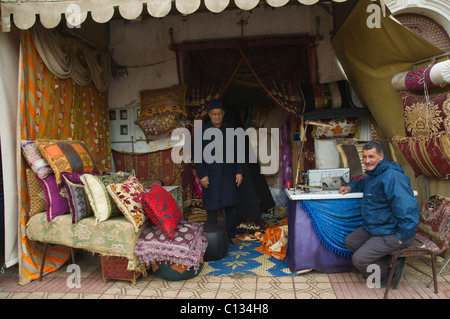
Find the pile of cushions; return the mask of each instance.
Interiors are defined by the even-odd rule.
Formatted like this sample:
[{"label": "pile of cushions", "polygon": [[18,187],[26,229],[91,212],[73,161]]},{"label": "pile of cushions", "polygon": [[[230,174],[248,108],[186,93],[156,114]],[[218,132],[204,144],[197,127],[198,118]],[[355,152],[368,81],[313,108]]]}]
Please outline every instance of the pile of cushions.
[{"label": "pile of cushions", "polygon": [[167,263],[170,265],[177,265],[185,270],[192,270],[197,271],[200,267],[203,261],[203,257],[206,250],[207,244],[206,234],[203,230],[203,223],[191,222],[184,220],[180,220],[176,227],[172,237],[169,237],[164,230],[155,225],[147,225],[138,238],[135,251],[135,255],[140,259],[141,263],[148,265],[162,263]]},{"label": "pile of cushions", "polygon": [[73,223],[77,223],[84,218],[94,216],[96,223],[101,223],[113,217],[123,215],[134,227],[135,232],[139,232],[149,218],[171,238],[173,238],[177,224],[182,217],[181,211],[173,197],[161,185],[153,184],[148,192],[139,180],[133,175],[127,176],[122,172],[101,175],[91,155],[84,144],[79,141],[52,141],[39,139],[35,141],[22,141],[22,150],[25,158],[29,164],[30,168],[26,170],[30,204],[29,217],[45,211],[47,215],[47,221],[50,222],[60,215],[71,214]]},{"label": "pile of cushions", "polygon": [[160,89],[140,91],[141,103],[139,118],[134,122],[140,127],[144,133],[148,142],[160,138],[169,136],[174,129],[182,127],[186,116],[185,103],[185,98],[187,86],[182,84]]}]

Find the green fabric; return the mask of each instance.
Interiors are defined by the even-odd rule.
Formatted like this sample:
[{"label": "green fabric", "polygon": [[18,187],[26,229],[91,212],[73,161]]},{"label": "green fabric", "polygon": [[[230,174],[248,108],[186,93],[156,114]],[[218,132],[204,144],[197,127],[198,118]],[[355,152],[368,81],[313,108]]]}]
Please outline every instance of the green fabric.
[{"label": "green fabric", "polygon": [[[443,51],[399,23],[393,18],[387,7],[385,18],[380,9],[380,28],[369,28],[366,23],[373,11],[366,12],[370,4],[380,4],[369,0],[359,0],[332,40],[332,45],[352,87],[360,99],[365,102],[371,113],[373,122],[380,137],[391,139],[395,136],[405,136],[402,99],[400,93],[394,90],[391,85],[392,79],[395,74],[413,69],[413,63],[443,54]],[[396,155],[412,182],[413,187],[419,191],[419,205],[426,200],[426,191],[424,185],[423,177],[416,177],[397,147]],[[428,183],[429,191],[444,196],[450,196],[450,183],[444,180],[430,179]],[[423,67],[431,62],[416,66]]]},{"label": "green fabric", "polygon": [[119,216],[113,217],[97,225],[93,216],[88,217],[81,220],[77,224],[72,223],[72,216],[69,214],[59,216],[50,222],[47,221],[45,212],[34,215],[30,219],[26,228],[26,235],[30,240],[67,246],[85,250],[102,255],[111,256],[118,256],[125,257],[129,259],[128,269],[145,272],[145,267],[141,266],[138,258],[134,254],[135,245],[141,231],[135,232],[132,224],[126,220],[125,216]]},{"label": "green fabric", "polygon": [[372,12],[366,12],[368,5],[378,3],[368,0],[360,0],[332,40],[332,44],[338,58],[352,86],[360,98],[366,102],[377,125],[387,138],[391,138],[396,135],[405,136],[402,102],[400,94],[392,88],[391,82],[394,75],[400,72],[411,70],[415,62],[442,54],[444,52],[394,20],[386,7],[386,17],[381,14],[381,28],[369,28],[366,23]]}]

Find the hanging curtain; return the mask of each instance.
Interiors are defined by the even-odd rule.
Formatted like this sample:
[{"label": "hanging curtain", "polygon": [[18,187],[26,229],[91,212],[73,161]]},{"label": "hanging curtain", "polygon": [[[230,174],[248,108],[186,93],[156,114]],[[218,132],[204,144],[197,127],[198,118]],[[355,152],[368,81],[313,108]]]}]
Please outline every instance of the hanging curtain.
[{"label": "hanging curtain", "polygon": [[92,49],[85,45],[80,45],[80,41],[67,37],[62,37],[55,31],[47,29],[38,24],[30,30],[31,36],[39,55],[50,72],[61,79],[72,78],[79,86],[86,86],[92,81],[99,92],[106,92],[109,84],[111,74],[110,67],[110,59],[109,55],[96,49]]},{"label": "hanging curtain", "polygon": [[[111,155],[109,134],[108,105],[108,92],[99,92],[92,81],[86,86],[78,86],[72,78],[59,78],[50,71],[38,53],[30,32],[22,33],[21,39],[20,52],[18,123],[18,137],[22,140],[34,140],[38,138],[59,139],[57,140],[70,139],[83,141],[95,159],[100,170],[106,171],[111,169]],[[21,157],[20,142],[19,140],[17,152],[19,158],[17,176],[19,200],[19,284],[25,284],[39,276],[43,248],[42,244],[28,240],[25,234],[25,227],[28,221],[28,214],[30,202],[27,188],[25,171],[27,167],[26,161]],[[56,246],[48,249],[44,271],[46,273],[56,270],[67,261],[70,250]],[[74,41],[75,49],[84,49],[83,44],[79,41]]]},{"label": "hanging curtain", "polygon": [[224,41],[215,41],[217,42],[194,43],[190,43],[174,45],[178,60],[180,83],[187,83],[186,99],[187,127],[192,127],[194,119],[206,119],[208,105],[212,98],[220,98],[234,76],[242,62],[242,57],[238,51],[236,43]]},{"label": "hanging curtain", "polygon": [[311,37],[282,37],[274,38],[223,40],[194,43],[177,44],[172,47],[176,51],[178,65],[179,81],[188,85],[186,97],[186,107],[188,115],[188,120],[197,119],[205,119],[207,115],[207,105],[212,98],[220,99],[243,62],[245,62],[266,93],[276,104],[289,113],[297,117],[303,112],[303,104],[298,85],[302,83],[317,83],[317,68],[315,46],[315,39]]},{"label": "hanging curtain", "polygon": [[314,38],[306,37],[297,37],[293,38],[285,38],[259,39],[241,42],[239,46],[240,51],[253,74],[267,94],[272,98],[278,106],[292,115],[299,116],[303,111],[303,103],[301,95],[298,89],[298,85],[304,83],[315,83],[317,78],[316,73],[316,59]]}]

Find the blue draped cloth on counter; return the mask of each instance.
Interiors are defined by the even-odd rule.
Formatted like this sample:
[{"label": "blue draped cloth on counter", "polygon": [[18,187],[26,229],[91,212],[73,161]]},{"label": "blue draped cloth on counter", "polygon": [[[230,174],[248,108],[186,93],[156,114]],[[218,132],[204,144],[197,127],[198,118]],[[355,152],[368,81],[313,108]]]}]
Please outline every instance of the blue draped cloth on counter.
[{"label": "blue draped cloth on counter", "polygon": [[339,200],[302,200],[300,205],[303,210],[306,211],[311,220],[314,230],[322,244],[329,250],[343,257],[350,257],[353,253],[345,247],[344,241],[346,236],[358,228],[362,225],[361,206],[361,199],[341,199]]}]

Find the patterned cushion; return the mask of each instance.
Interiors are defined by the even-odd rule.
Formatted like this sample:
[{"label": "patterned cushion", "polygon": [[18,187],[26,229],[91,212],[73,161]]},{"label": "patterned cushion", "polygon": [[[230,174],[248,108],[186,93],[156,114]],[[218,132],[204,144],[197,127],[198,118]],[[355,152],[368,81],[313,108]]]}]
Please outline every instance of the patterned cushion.
[{"label": "patterned cushion", "polygon": [[450,131],[446,132],[442,132],[438,134],[420,137],[394,137],[393,142],[397,145],[404,156],[413,169],[416,174],[430,177],[443,178],[450,173]]},{"label": "patterned cushion", "polygon": [[163,262],[177,264],[189,268],[194,267],[194,270],[198,270],[204,256],[208,243],[206,238],[206,234],[203,230],[203,223],[194,223],[182,220],[178,224],[173,238],[168,238],[163,230],[155,225],[147,225],[142,231],[136,243],[134,254],[138,257],[142,264],[149,265],[158,262]]},{"label": "patterned cushion", "polygon": [[[350,179],[352,180],[360,176],[365,175],[365,166],[363,162],[362,155],[362,149],[365,143],[368,143],[364,141],[348,141],[336,140],[336,148],[338,149],[343,167],[350,167]],[[396,159],[392,145],[388,140],[377,141],[381,144],[383,150],[383,154],[387,161],[396,161]]]},{"label": "patterned cushion", "polygon": [[169,112],[177,113],[186,116],[185,103],[185,97],[187,86],[182,84],[160,89],[145,90],[140,92],[141,102],[141,110],[139,118],[146,118],[152,116]]},{"label": "patterned cushion", "polygon": [[407,137],[426,136],[446,131],[450,132],[450,93],[438,94],[429,97],[429,105],[424,95],[416,94],[406,91],[402,91],[403,110],[405,121],[405,129]]},{"label": "patterned cushion", "polygon": [[345,138],[351,138],[356,136],[357,130],[357,118],[339,118],[341,119],[321,120],[321,122],[330,125],[328,126],[319,126],[315,125],[312,134],[313,138],[334,138],[338,137]]},{"label": "patterned cushion", "polygon": [[96,223],[108,220],[110,217],[118,215],[121,213],[119,209],[112,199],[111,196],[106,188],[107,185],[114,183],[122,183],[126,179],[123,173],[116,173],[116,174],[97,176],[87,174],[83,174],[80,178],[84,185],[86,193],[95,216]]},{"label": "patterned cushion", "polygon": [[46,159],[42,155],[34,141],[21,140],[22,151],[23,155],[33,171],[36,173],[39,178],[43,179],[49,175],[54,174],[52,169]]},{"label": "patterned cushion", "polygon": [[39,179],[43,187],[46,198],[46,207],[47,221],[51,222],[55,217],[66,214],[69,214],[70,210],[66,196],[65,187],[61,184],[57,184],[55,175],[50,175],[43,179]]},{"label": "patterned cushion", "polygon": [[140,181],[134,176],[130,175],[127,180],[121,183],[113,183],[106,186],[107,189],[113,200],[120,210],[124,215],[128,221],[132,223],[136,232],[143,226],[148,217],[144,211],[142,205],[140,201],[140,194],[146,191]]},{"label": "patterned cushion", "polygon": [[182,120],[182,115],[177,113],[169,112],[164,113],[138,119],[134,122],[142,129],[146,137],[147,141],[153,140],[170,134],[176,128],[183,127]]},{"label": "patterned cushion", "polygon": [[45,195],[44,190],[38,178],[34,172],[30,169],[26,169],[27,181],[28,194],[30,198],[30,205],[29,218],[36,214],[46,211],[46,199]]},{"label": "patterned cushion", "polygon": [[436,244],[440,247],[443,247],[449,244],[450,240],[450,198],[442,196],[434,195],[425,203],[420,213],[420,218],[418,228],[418,230],[431,237]]},{"label": "patterned cushion", "polygon": [[148,216],[164,233],[167,237],[172,239],[174,237],[177,226],[182,217],[181,211],[176,202],[168,191],[167,191],[161,186],[157,184],[153,184],[148,192],[141,193],[141,202],[145,212]]},{"label": "patterned cushion", "polygon": [[93,212],[88,199],[87,195],[85,191],[85,187],[82,182],[80,178],[82,174],[78,173],[72,173],[62,172],[63,182],[66,189],[70,213],[72,216],[72,223],[77,223],[84,218],[91,216]]},{"label": "patterned cushion", "polygon": [[55,174],[57,183],[63,183],[60,174],[63,172],[91,173],[93,172],[98,173],[99,171],[97,166],[93,158],[83,142],[79,141],[60,141],[39,139],[34,142],[44,157],[49,163]]}]

